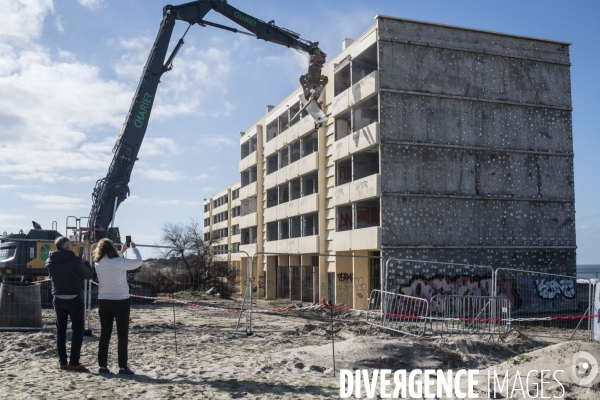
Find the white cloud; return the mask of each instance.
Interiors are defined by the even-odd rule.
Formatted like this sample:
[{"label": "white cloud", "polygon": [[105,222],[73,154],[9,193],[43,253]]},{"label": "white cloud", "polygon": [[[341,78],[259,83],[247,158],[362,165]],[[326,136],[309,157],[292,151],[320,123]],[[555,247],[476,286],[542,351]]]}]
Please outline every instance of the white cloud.
[{"label": "white cloud", "polygon": [[[164,75],[161,80],[160,91],[160,96],[157,96],[151,114],[151,118],[165,119],[181,115],[189,115],[202,116],[206,114],[201,108],[203,100],[207,99],[211,90],[224,90],[226,83],[226,77],[232,69],[232,64],[229,51],[211,47],[205,50],[190,46],[180,51],[173,63],[173,69]],[[146,36],[139,36],[134,38],[122,38],[116,43],[117,47],[125,51],[119,62],[112,67],[119,78],[137,84],[145,64],[154,39]],[[236,108],[232,103],[225,102],[222,109],[209,114],[216,117],[227,116]]]},{"label": "white cloud", "polygon": [[228,146],[235,146],[239,145],[239,140],[236,140],[229,138],[221,136],[223,134],[217,134],[210,136],[204,134],[202,138],[199,142],[200,145],[205,146],[215,147]]},{"label": "white cloud", "polygon": [[183,177],[178,171],[161,170],[149,168],[140,168],[133,171],[136,175],[140,175],[144,179],[148,180],[163,181],[177,181],[183,179]]},{"label": "white cloud", "polygon": [[56,17],[55,21],[55,25],[58,31],[62,33],[65,31],[64,24],[60,15]]},{"label": "white cloud", "polygon": [[[103,79],[97,67],[80,62],[73,53],[60,50],[54,51],[36,44],[35,39],[40,35],[44,18],[54,11],[52,1],[30,0],[10,0],[0,2],[0,20],[4,21],[0,26],[0,94],[0,124],[4,130],[0,138],[0,160],[4,172],[10,172],[13,179],[48,182],[89,180],[92,175],[97,179],[99,174],[105,171],[112,157],[111,151],[114,145],[103,140],[98,143],[91,142],[85,133],[109,126],[119,129],[131,98],[131,89],[124,84]],[[15,31],[20,35],[25,31],[20,41],[10,36],[15,24],[20,25]],[[55,22],[62,27],[60,15]],[[30,30],[30,26],[35,26],[37,30]]]},{"label": "white cloud", "polygon": [[177,144],[173,140],[169,138],[152,138],[146,137],[143,142],[140,149],[139,156],[142,159],[147,157],[162,156],[166,156],[176,154],[180,152],[181,150]]},{"label": "white cloud", "polygon": [[216,189],[213,187],[203,187],[202,190],[204,192],[214,192]]},{"label": "white cloud", "polygon": [[210,175],[203,173],[193,177],[192,179],[198,180],[203,179],[209,178],[207,177]]},{"label": "white cloud", "polygon": [[175,205],[194,206],[199,206],[203,204],[202,202],[186,201],[184,201],[176,199],[171,199],[169,200],[161,200],[156,202],[155,204],[162,205]]},{"label": "white cloud", "polygon": [[85,208],[89,208],[89,203],[80,198],[77,198],[64,196],[32,194],[24,193],[20,193],[19,196],[23,199],[37,203],[36,208],[43,209],[66,209]]},{"label": "white cloud", "polygon": [[27,42],[40,36],[43,28],[43,22],[46,16],[54,13],[54,9],[53,0],[2,0],[0,3],[0,21],[3,21],[0,25],[0,40],[8,38],[11,41],[20,43]]},{"label": "white cloud", "polygon": [[180,206],[199,206],[203,204],[202,202],[192,201],[187,201],[176,199],[168,199],[156,200],[145,198],[140,197],[136,195],[131,195],[127,201],[132,203],[141,204],[147,204],[160,205],[173,206],[171,205]]},{"label": "white cloud", "polygon": [[20,185],[8,184],[0,184],[0,190],[9,190],[14,189],[20,187]]},{"label": "white cloud", "polygon": [[102,7],[104,4],[104,0],[79,0],[79,3],[84,6],[92,9],[96,9]]}]

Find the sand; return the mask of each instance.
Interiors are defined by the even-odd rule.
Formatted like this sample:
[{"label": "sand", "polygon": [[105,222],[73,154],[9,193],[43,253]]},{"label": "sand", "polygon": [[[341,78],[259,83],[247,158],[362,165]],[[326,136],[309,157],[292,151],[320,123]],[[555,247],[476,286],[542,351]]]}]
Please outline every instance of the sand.
[{"label": "sand", "polygon": [[[564,369],[574,351],[584,350],[600,357],[600,344],[578,341],[554,343],[536,340],[513,331],[502,341],[490,341],[487,337],[467,336],[411,338],[371,329],[368,333],[363,316],[339,311],[334,322],[336,368],[337,372],[334,378],[331,339],[331,324],[328,311],[281,314],[254,314],[253,327],[257,332],[251,336],[234,332],[239,314],[225,311],[206,311],[186,306],[176,306],[177,340],[173,329],[173,307],[169,304],[156,304],[132,309],[129,356],[131,369],[136,372],[136,376],[98,375],[96,358],[99,332],[85,338],[82,350],[82,362],[90,367],[91,374],[57,370],[54,331],[50,329],[34,332],[0,332],[0,399],[168,399],[172,398],[199,399],[224,399],[237,398],[260,399],[330,399],[339,397],[339,369],[455,369],[462,368],[481,369],[483,375],[488,368],[500,371],[522,369]],[[571,399],[600,398],[599,394],[573,384],[569,373],[564,384]],[[116,331],[111,342],[109,367],[113,372],[117,371]],[[240,307],[239,301],[216,299],[202,304],[220,307]],[[288,305],[292,303],[258,300],[255,309],[268,309]],[[50,326],[53,321],[53,311],[44,309],[44,322]],[[591,386],[600,390],[600,375]],[[94,310],[92,321],[94,326],[100,326]],[[485,387],[480,387],[481,393],[485,393]]]}]

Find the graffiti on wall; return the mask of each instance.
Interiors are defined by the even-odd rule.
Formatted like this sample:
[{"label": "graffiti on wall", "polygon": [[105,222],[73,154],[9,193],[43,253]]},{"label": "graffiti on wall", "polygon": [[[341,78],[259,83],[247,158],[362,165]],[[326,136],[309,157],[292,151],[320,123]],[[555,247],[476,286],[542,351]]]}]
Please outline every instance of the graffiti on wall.
[{"label": "graffiti on wall", "polygon": [[367,285],[364,277],[357,277],[355,281],[355,293],[357,297],[361,299],[367,297]]},{"label": "graffiti on wall", "polygon": [[353,282],[353,274],[351,273],[338,273],[337,276],[339,282],[344,283],[349,282]]},{"label": "graffiti on wall", "polygon": [[400,292],[403,294],[424,299],[429,300],[435,295],[482,296],[489,296],[492,291],[493,282],[492,278],[484,279],[478,279],[474,277],[467,276],[449,277],[435,277],[431,279],[419,278],[413,279],[408,286],[402,287]]},{"label": "graffiti on wall", "polygon": [[565,298],[571,299],[575,297],[576,293],[576,289],[574,279],[564,278],[559,279],[551,278],[541,278],[535,280],[538,296],[543,299],[551,300],[562,294]]}]

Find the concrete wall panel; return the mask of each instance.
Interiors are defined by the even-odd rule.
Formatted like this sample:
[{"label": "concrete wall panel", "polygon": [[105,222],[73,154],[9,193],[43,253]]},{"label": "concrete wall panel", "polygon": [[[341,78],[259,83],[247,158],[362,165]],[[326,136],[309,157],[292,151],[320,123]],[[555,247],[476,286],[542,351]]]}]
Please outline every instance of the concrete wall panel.
[{"label": "concrete wall panel", "polygon": [[462,146],[472,146],[521,150],[531,150],[566,153],[572,153],[571,111],[485,102],[479,102],[466,99],[454,99],[386,92],[382,92],[380,96],[381,108],[380,132],[382,141],[421,142]]},{"label": "concrete wall panel", "polygon": [[495,196],[574,200],[573,181],[573,161],[571,157],[502,152],[475,151],[466,149],[395,145],[390,144],[382,147],[382,161],[385,166],[381,177],[383,192],[394,193],[409,193],[481,196]]},{"label": "concrete wall panel", "polygon": [[572,203],[501,200],[485,200],[445,198],[382,196],[382,247],[391,246],[533,246],[575,246],[574,221],[574,212]]}]

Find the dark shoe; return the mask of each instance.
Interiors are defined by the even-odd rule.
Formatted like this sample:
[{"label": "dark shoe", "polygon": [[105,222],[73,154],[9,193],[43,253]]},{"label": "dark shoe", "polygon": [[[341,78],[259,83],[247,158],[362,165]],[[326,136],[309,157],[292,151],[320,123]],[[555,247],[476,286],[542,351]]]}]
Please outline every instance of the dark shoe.
[{"label": "dark shoe", "polygon": [[121,375],[134,375],[136,374],[127,367],[123,368],[120,368],[118,373]]},{"label": "dark shoe", "polygon": [[98,373],[103,374],[110,374],[110,370],[106,367],[99,367],[98,369]]},{"label": "dark shoe", "polygon": [[79,365],[68,365],[68,369],[72,371],[83,372],[90,372],[89,369],[82,364],[80,363],[77,364]]}]

